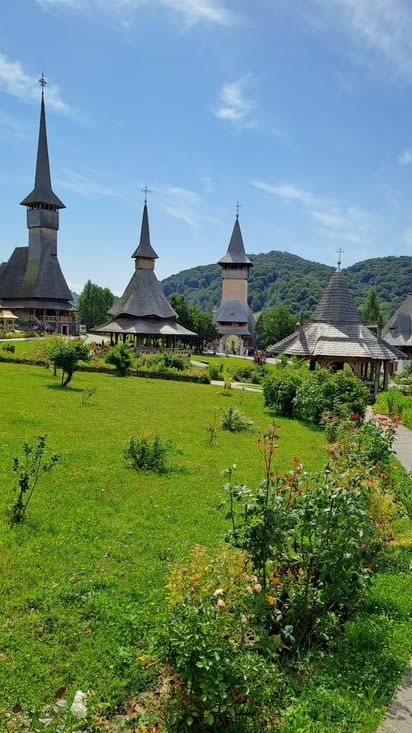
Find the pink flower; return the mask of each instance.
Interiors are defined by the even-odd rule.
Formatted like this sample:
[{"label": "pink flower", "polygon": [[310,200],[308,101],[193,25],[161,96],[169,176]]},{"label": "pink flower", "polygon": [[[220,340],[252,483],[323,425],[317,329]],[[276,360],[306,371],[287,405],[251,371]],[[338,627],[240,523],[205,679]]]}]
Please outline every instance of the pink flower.
[{"label": "pink flower", "polygon": [[219,598],[216,605],[217,609],[221,611],[225,609],[226,607],[226,605],[223,599]]}]

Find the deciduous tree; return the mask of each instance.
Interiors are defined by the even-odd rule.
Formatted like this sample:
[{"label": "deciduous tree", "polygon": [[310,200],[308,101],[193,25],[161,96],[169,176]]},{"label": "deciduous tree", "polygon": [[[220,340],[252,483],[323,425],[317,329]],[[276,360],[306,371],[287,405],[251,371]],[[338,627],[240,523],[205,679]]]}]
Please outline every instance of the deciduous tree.
[{"label": "deciduous tree", "polygon": [[262,312],[257,321],[256,326],[257,343],[260,348],[264,349],[270,345],[276,343],[290,334],[294,332],[296,321],[296,316],[292,315],[286,306],[279,304],[272,308],[268,308]]},{"label": "deciduous tree", "polygon": [[106,321],[108,317],[108,312],[114,301],[114,296],[108,288],[104,288],[88,280],[82,292],[79,297],[76,305],[77,315],[77,319],[80,323],[84,324],[87,330],[88,330]]}]

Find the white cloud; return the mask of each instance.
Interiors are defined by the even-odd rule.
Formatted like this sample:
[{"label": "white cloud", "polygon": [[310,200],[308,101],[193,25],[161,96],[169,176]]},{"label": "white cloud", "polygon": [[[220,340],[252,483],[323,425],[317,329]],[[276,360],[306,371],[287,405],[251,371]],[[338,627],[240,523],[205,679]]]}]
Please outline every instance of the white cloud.
[{"label": "white cloud", "polygon": [[256,180],[251,182],[253,186],[268,193],[273,194],[285,200],[295,200],[300,202],[307,207],[315,207],[318,203],[317,199],[315,198],[309,193],[291,184],[275,185]]},{"label": "white cloud", "polygon": [[68,169],[63,169],[63,175],[58,182],[59,187],[71,190],[86,198],[94,198],[109,197],[118,198],[123,195],[117,190],[107,187],[94,178],[80,174]]},{"label": "white cloud", "polygon": [[200,210],[201,198],[197,193],[180,187],[174,186],[161,185],[153,188],[160,194],[162,200],[164,211],[171,216],[181,220],[193,228],[199,227],[201,217]]},{"label": "white cloud", "polygon": [[[39,100],[40,96],[38,78],[29,76],[23,69],[21,65],[18,61],[10,61],[4,54],[0,53],[0,91],[14,96],[23,101]],[[47,86],[47,105],[60,112],[69,113],[70,109],[61,99],[58,86],[51,84]]]},{"label": "white cloud", "polygon": [[241,128],[254,127],[254,123],[248,118],[255,105],[253,101],[245,96],[244,87],[250,78],[250,74],[232,83],[224,84],[219,94],[219,105],[214,111],[215,116],[220,119],[229,121]]},{"label": "white cloud", "polygon": [[258,180],[251,181],[254,187],[279,198],[288,203],[300,205],[307,216],[320,226],[320,233],[332,239],[339,241],[345,241],[358,244],[370,241],[376,229],[376,219],[368,212],[364,211],[353,205],[345,207],[339,206],[333,201],[313,195],[313,194],[290,183],[277,185]]},{"label": "white cloud", "polygon": [[187,26],[202,22],[207,22],[223,26],[232,25],[235,15],[225,7],[223,3],[216,0],[36,0],[43,9],[65,7],[76,11],[91,12],[101,12],[112,16],[123,22],[129,22],[138,9],[144,5],[157,5],[171,10],[179,15]]},{"label": "white cloud", "polygon": [[404,165],[404,166],[412,164],[412,149],[405,149],[398,155],[397,160],[400,165]]},{"label": "white cloud", "polygon": [[312,26],[323,32],[326,28],[329,33],[343,32],[350,40],[351,46],[345,48],[351,55],[352,60],[365,65],[376,70],[376,60],[379,59],[398,74],[412,79],[412,5],[410,0],[306,0],[301,4],[304,15],[308,18],[308,6],[315,12],[310,18]]}]

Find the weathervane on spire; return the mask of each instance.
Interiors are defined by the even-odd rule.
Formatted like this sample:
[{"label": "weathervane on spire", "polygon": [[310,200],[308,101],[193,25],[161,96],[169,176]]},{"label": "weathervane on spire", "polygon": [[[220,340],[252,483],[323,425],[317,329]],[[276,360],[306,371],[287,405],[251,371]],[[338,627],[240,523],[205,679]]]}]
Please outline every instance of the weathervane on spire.
[{"label": "weathervane on spire", "polygon": [[152,190],[148,189],[148,188],[147,184],[145,187],[141,189],[142,193],[143,191],[145,195],[144,203],[146,206],[147,202],[147,194],[152,192],[150,191]]},{"label": "weathervane on spire", "polygon": [[239,209],[241,205],[240,204],[238,200],[236,203],[236,219],[238,219],[239,215]]},{"label": "weathervane on spire", "polygon": [[338,270],[340,270],[341,262],[341,256],[344,252],[340,247],[337,251],[338,256],[338,260],[337,265]]},{"label": "weathervane on spire", "polygon": [[42,97],[44,94],[44,88],[47,84],[47,82],[44,76],[44,73],[42,72],[41,76],[38,81],[42,89]]}]

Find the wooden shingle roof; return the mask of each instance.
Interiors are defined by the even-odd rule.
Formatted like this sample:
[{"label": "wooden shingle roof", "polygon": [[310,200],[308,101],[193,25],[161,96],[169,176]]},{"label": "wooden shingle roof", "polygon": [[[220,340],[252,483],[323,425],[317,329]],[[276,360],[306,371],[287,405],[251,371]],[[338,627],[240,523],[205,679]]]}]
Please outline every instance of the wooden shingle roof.
[{"label": "wooden shingle roof", "polygon": [[125,290],[122,296],[115,301],[108,313],[116,318],[122,315],[131,316],[137,318],[142,318],[154,316],[159,318],[177,320],[177,314],[167,300],[153,270],[149,269],[136,269]]},{"label": "wooden shingle roof", "polygon": [[412,347],[412,294],[409,294],[405,300],[401,304],[395,313],[382,330],[382,335],[389,343],[402,349],[402,347]]},{"label": "wooden shingle roof", "polygon": [[380,339],[368,328],[361,323],[361,319],[343,274],[338,268],[332,277],[322,297],[311,318],[306,324],[298,326],[298,331],[269,347],[268,353],[310,358],[333,357],[339,359],[354,358],[380,360],[387,361],[404,357],[401,351],[385,341]]},{"label": "wooden shingle roof", "polygon": [[139,257],[149,259],[157,259],[158,257],[157,253],[154,250],[151,245],[147,206],[145,201],[143,212],[141,227],[141,231],[139,244],[132,256],[132,258],[137,258]]},{"label": "wooden shingle roof", "polygon": [[39,131],[35,178],[35,183],[33,191],[27,197],[21,201],[21,205],[30,206],[38,204],[48,205],[55,209],[65,208],[64,204],[54,193],[51,186],[51,181],[47,140],[45,110],[43,93],[42,93]]},{"label": "wooden shingle roof", "polygon": [[252,267],[252,262],[246,255],[241,231],[238,218],[237,216],[236,218],[234,226],[228,248],[226,253],[218,262],[219,265],[234,264],[244,265],[248,267]]}]

